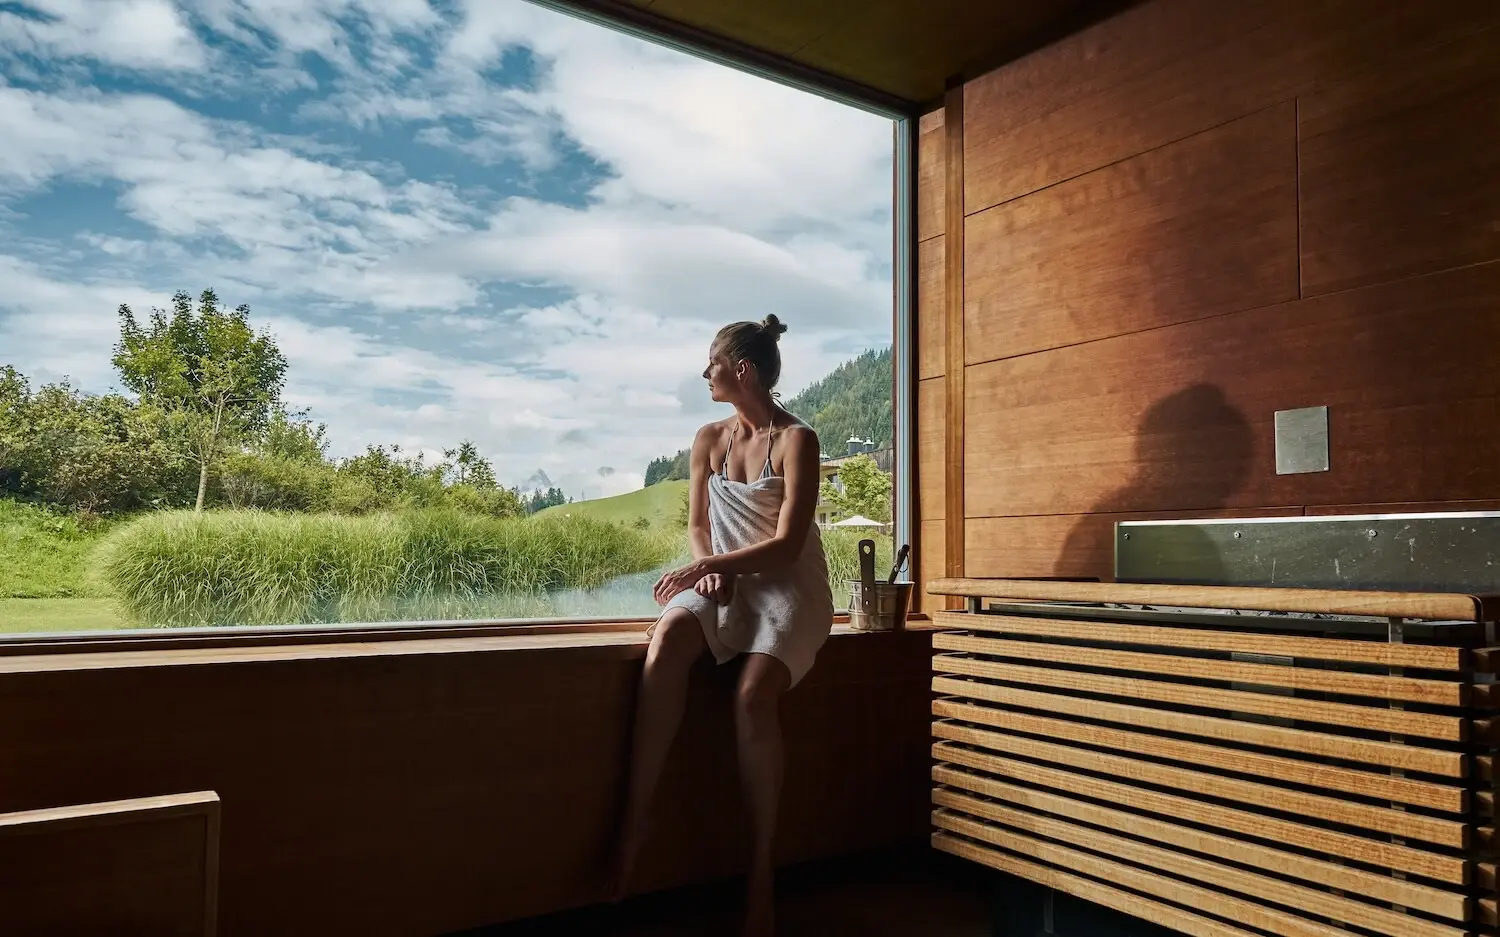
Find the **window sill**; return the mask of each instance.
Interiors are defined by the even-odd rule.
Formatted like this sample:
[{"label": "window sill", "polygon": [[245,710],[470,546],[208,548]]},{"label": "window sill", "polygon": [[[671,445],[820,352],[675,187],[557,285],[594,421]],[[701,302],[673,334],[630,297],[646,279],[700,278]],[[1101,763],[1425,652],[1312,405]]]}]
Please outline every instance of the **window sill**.
[{"label": "window sill", "polygon": [[[380,632],[370,631],[285,635],[281,641],[262,634],[212,643],[182,639],[119,639],[109,642],[55,640],[41,647],[15,643],[0,652],[0,675],[70,671],[121,670],[164,667],[507,652],[565,652],[620,659],[642,658],[649,642],[645,630],[649,622],[590,622],[497,628],[493,625],[472,626],[466,631],[451,627]],[[866,632],[848,627],[847,616],[836,617],[830,639],[890,635],[902,632]],[[921,632],[939,630],[928,621],[912,620],[906,631]]]}]

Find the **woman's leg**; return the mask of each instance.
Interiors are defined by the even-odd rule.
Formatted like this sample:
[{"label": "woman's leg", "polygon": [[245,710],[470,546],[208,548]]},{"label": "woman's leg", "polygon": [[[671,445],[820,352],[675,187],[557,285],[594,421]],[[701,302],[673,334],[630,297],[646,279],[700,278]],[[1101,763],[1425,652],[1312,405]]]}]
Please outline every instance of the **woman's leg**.
[{"label": "woman's leg", "polygon": [[791,683],[790,673],[781,661],[765,654],[749,654],[738,684],[736,699],[736,730],[740,772],[751,820],[753,847],[747,893],[746,937],[769,937],[774,927],[774,837],[784,769],[784,753],[779,717],[780,700]]},{"label": "woman's leg", "polygon": [[651,802],[684,711],[691,666],[707,647],[699,619],[688,609],[676,608],[668,610],[655,627],[643,670],[637,698],[625,814],[620,834],[607,898],[618,901],[626,897],[640,848],[643,844]]}]

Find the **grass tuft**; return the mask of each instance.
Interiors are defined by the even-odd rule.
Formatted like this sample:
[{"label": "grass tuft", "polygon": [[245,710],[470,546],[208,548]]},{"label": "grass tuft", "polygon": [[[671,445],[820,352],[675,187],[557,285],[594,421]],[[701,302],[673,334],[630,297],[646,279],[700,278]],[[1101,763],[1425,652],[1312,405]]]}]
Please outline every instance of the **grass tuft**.
[{"label": "grass tuft", "polygon": [[138,624],[169,626],[306,623],[498,617],[496,610],[543,606],[554,592],[596,589],[619,577],[657,569],[675,552],[668,539],[588,518],[494,519],[445,509],[361,516],[278,514],[257,511],[157,512],[121,525],[102,542],[97,559],[101,575],[119,599],[122,612]]}]

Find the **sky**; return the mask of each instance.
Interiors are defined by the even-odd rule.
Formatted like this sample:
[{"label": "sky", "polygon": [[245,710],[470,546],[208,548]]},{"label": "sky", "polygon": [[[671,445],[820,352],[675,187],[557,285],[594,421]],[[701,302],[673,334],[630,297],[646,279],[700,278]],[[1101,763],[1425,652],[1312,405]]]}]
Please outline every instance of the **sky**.
[{"label": "sky", "polygon": [[328,427],[334,457],[393,442],[431,455],[471,438],[507,486],[522,485],[539,470],[577,499],[638,489],[649,459],[689,446],[695,427],[728,413],[708,401],[701,375],[713,333],[725,323],[777,313],[786,323],[782,392],[788,396],[862,350],[891,343],[891,121],[515,0],[0,0],[0,364],[14,364],[37,385],[66,378],[93,393],[118,389],[109,361],[121,302],[141,312],[211,285],[226,305],[246,304],[289,359],[285,399]]}]

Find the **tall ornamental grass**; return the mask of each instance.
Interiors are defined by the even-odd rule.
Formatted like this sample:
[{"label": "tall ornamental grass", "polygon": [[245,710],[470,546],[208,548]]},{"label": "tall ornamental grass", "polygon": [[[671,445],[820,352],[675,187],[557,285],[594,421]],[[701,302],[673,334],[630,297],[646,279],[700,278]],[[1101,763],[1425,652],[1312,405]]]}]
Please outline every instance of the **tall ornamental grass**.
[{"label": "tall ornamental grass", "polygon": [[112,531],[99,548],[98,571],[117,597],[123,613],[138,624],[164,626],[312,623],[507,616],[547,608],[549,595],[594,590],[619,577],[657,569],[669,561],[678,545],[666,538],[587,518],[492,518],[444,509],[368,515],[283,514],[238,510],[205,513],[161,512],[143,516]]}]

